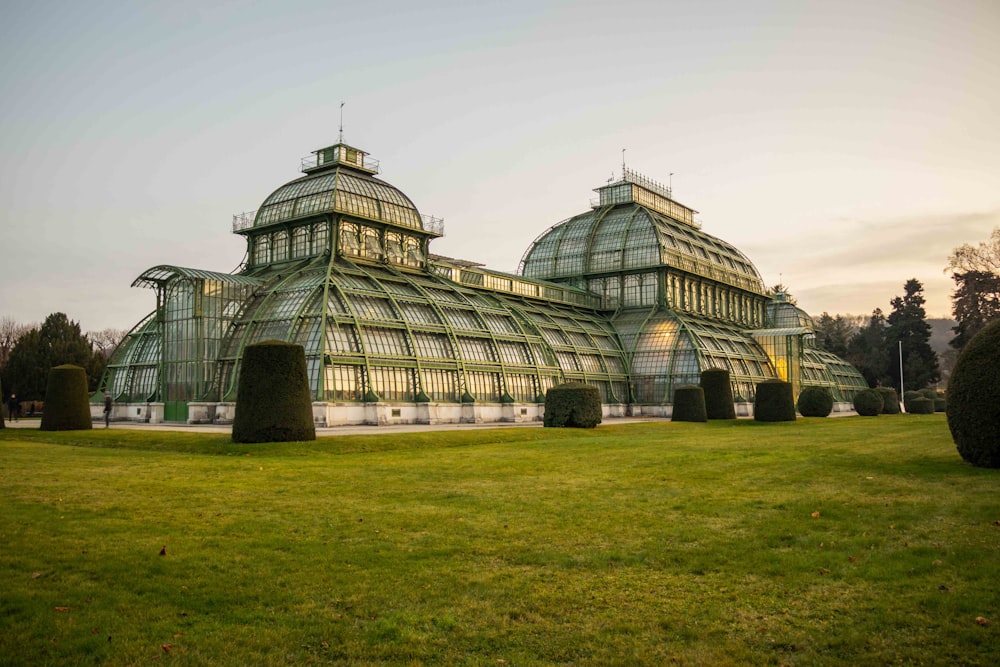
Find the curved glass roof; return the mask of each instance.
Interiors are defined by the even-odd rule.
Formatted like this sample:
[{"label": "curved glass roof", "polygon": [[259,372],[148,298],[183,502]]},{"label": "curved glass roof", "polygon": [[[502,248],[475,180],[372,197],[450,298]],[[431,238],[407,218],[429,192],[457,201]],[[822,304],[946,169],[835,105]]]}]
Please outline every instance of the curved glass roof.
[{"label": "curved glass roof", "polygon": [[423,229],[420,214],[411,200],[397,188],[366,173],[339,166],[329,170],[299,178],[280,187],[267,198],[258,210],[253,225],[257,227],[295,218],[330,212],[346,213],[366,219],[384,222],[417,229]]},{"label": "curved glass roof", "polygon": [[687,223],[681,222],[665,214],[636,203],[628,203],[607,207],[600,207],[557,224],[536,239],[523,256],[519,272],[526,277],[556,279],[598,273],[618,272],[665,265],[754,292],[764,292],[764,284],[757,270],[747,257],[733,246]]},{"label": "curved glass roof", "polygon": [[534,401],[554,384],[571,379],[597,384],[606,401],[624,401],[627,396],[627,366],[612,323],[587,310],[500,293],[462,287],[431,274],[401,274],[382,267],[319,259],[256,294],[233,324],[219,357],[221,362],[218,392],[222,398],[234,396],[240,359],[246,345],[272,338],[303,344],[315,400],[359,401],[364,400],[419,400],[422,395],[434,401],[501,400]]},{"label": "curved glass roof", "polygon": [[679,386],[700,383],[700,372],[710,368],[721,368],[729,371],[735,394],[744,398],[753,397],[755,383],[775,376],[772,364],[761,346],[737,327],[716,320],[681,314],[669,309],[655,308],[651,310],[632,310],[621,313],[614,321],[626,351],[631,357],[631,376],[634,388],[634,400],[640,404],[672,403],[674,390]]},{"label": "curved glass roof", "polygon": [[807,329],[809,333],[814,333],[816,328],[813,319],[803,310],[787,299],[787,294],[779,291],[766,306],[766,327],[777,329]]},{"label": "curved glass roof", "polygon": [[263,285],[264,281],[242,274],[231,274],[167,265],[160,265],[146,270],[134,280],[132,287],[142,286],[154,288],[181,278],[213,280],[231,284],[237,284],[252,287]]}]

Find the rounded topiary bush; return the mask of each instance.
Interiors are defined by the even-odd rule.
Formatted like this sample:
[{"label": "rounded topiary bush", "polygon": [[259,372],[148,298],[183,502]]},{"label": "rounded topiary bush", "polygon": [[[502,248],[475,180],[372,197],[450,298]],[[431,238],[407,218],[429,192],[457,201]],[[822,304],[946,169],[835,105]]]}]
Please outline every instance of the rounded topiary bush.
[{"label": "rounded topiary bush", "polygon": [[923,397],[922,393],[920,391],[910,390],[906,390],[903,395],[904,403],[907,404],[911,401]]},{"label": "rounded topiary bush", "polygon": [[919,390],[920,395],[925,398],[932,400],[934,400],[938,397],[938,393],[937,389],[928,387],[923,389]]},{"label": "rounded topiary bush", "polygon": [[798,400],[798,410],[801,415],[805,417],[826,417],[832,412],[834,400],[831,391],[825,387],[814,387],[805,387],[800,393]]},{"label": "rounded topiary bush", "polygon": [[44,431],[79,430],[92,429],[92,424],[87,383],[87,377],[85,369],[79,366],[69,364],[53,367],[49,372],[45,397],[45,408],[39,428]]},{"label": "rounded topiary bush", "polygon": [[934,402],[934,406],[935,412],[947,412],[947,401],[944,395],[939,394],[937,398],[935,398]]},{"label": "rounded topiary bush", "polygon": [[754,420],[759,421],[771,422],[784,421],[796,421],[795,403],[792,384],[781,380],[767,380],[756,385],[756,394],[754,404]]},{"label": "rounded topiary bush", "polygon": [[728,370],[719,368],[711,368],[702,372],[700,378],[700,385],[703,390],[706,418],[712,420],[735,419],[736,417],[730,374]]},{"label": "rounded topiary bush", "polygon": [[565,383],[551,388],[546,392],[543,425],[547,427],[595,428],[602,421],[602,413],[600,393],[596,387],[583,383]]},{"label": "rounded topiary bush", "polygon": [[237,398],[232,431],[232,441],[246,443],[298,441],[315,440],[316,436],[312,413],[312,401],[309,387],[304,348],[300,345],[271,340],[247,346],[244,351],[237,391]]},{"label": "rounded topiary bush", "polygon": [[946,412],[948,425],[961,457],[977,467],[1000,468],[1000,319],[980,331],[964,348],[958,358],[949,380]]},{"label": "rounded topiary bush", "polygon": [[881,394],[875,389],[866,389],[859,392],[854,396],[853,403],[854,408],[858,415],[865,416],[876,416],[881,413],[883,406],[883,400]]},{"label": "rounded topiary bush", "polygon": [[876,389],[880,394],[883,400],[883,406],[880,414],[900,414],[900,407],[898,394],[894,388],[890,387],[877,387]]},{"label": "rounded topiary bush", "polygon": [[707,422],[706,405],[706,396],[702,387],[690,385],[679,387],[675,389],[671,421],[702,422]]},{"label": "rounded topiary bush", "polygon": [[921,397],[912,400],[906,405],[908,413],[913,414],[933,414],[935,411],[935,405],[934,401],[925,397]]}]

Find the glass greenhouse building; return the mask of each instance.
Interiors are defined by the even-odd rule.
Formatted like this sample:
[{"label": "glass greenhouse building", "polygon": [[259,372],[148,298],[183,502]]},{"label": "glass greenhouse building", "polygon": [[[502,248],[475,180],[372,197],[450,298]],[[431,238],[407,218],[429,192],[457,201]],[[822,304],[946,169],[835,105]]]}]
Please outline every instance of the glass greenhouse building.
[{"label": "glass greenhouse building", "polygon": [[265,340],[290,341],[305,347],[316,425],[517,421],[540,420],[546,389],[571,380],[598,387],[606,416],[669,415],[675,387],[698,383],[702,369],[729,369],[738,403],[752,403],[755,383],[777,376],[793,383],[796,393],[806,385],[826,386],[842,404],[867,384],[847,362],[815,348],[813,320],[781,294],[769,294],[752,262],[735,247],[702,231],[691,209],[673,200],[671,190],[625,168],[621,180],[599,188],[591,209],[547,229],[526,249],[516,275],[489,270],[478,264],[430,254],[430,243],[443,234],[443,221],[422,215],[407,195],[378,177],[379,165],[364,152],[339,142],[302,160],[302,176],[274,190],[255,212],[234,216],[233,232],[247,239],[245,264],[234,274],[159,265],[142,273],[132,285],[153,289],[156,308],[127,335],[113,355],[101,386],[115,401],[115,419],[228,423],[232,420],[244,347]]}]

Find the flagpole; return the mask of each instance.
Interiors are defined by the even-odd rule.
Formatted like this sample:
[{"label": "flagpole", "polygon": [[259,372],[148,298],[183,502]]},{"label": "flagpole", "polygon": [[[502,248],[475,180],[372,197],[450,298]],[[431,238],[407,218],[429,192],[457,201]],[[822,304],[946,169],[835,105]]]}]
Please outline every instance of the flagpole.
[{"label": "flagpole", "polygon": [[902,351],[902,340],[898,341],[899,357],[900,381],[900,403],[902,407],[902,412],[906,413],[905,402],[903,398],[904,394],[903,362]]}]

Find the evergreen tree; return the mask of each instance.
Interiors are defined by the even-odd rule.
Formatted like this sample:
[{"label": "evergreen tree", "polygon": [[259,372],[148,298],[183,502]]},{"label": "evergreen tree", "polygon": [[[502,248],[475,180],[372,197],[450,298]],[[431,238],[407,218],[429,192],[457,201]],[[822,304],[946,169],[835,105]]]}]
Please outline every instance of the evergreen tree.
[{"label": "evergreen tree", "polygon": [[899,352],[901,343],[902,364],[906,389],[921,389],[937,382],[940,377],[937,356],[930,345],[931,328],[926,319],[922,284],[913,277],[904,284],[905,295],[901,297],[897,296],[891,302],[893,310],[887,318],[888,328],[886,332],[886,354],[896,362],[888,364],[888,372],[893,386],[898,389],[902,386],[900,381]]},{"label": "evergreen tree", "polygon": [[952,295],[954,316],[958,323],[953,329],[957,335],[949,344],[960,351],[977,332],[994,319],[1000,318],[1000,227],[994,229],[989,240],[974,246],[966,244],[956,248],[951,252],[946,270],[950,270],[957,289]]},{"label": "evergreen tree", "polygon": [[856,329],[856,325],[852,320],[853,316],[847,317],[838,314],[835,318],[827,312],[823,312],[819,318],[814,320],[816,327],[816,343],[819,348],[837,355],[842,358],[846,358],[848,353],[848,344]]},{"label": "evergreen tree", "polygon": [[3,373],[3,385],[10,391],[14,391],[21,400],[44,400],[49,371],[53,367],[65,364],[73,364],[83,367],[87,373],[89,391],[95,391],[102,375],[106,361],[101,355],[95,353],[89,340],[82,334],[78,323],[71,321],[62,312],[49,315],[40,327],[32,329],[21,337],[11,351]]},{"label": "evergreen tree", "polygon": [[953,329],[956,335],[949,344],[960,351],[972,337],[992,321],[1000,317],[1000,276],[993,273],[977,271],[968,271],[963,273],[954,273],[952,277],[956,284],[956,290],[952,293],[953,311],[957,324]]},{"label": "evergreen tree", "polygon": [[872,314],[867,324],[859,328],[857,332],[849,339],[845,359],[858,369],[872,388],[885,384],[889,378],[888,373],[889,359],[886,346],[886,319],[881,309],[875,309]]}]

